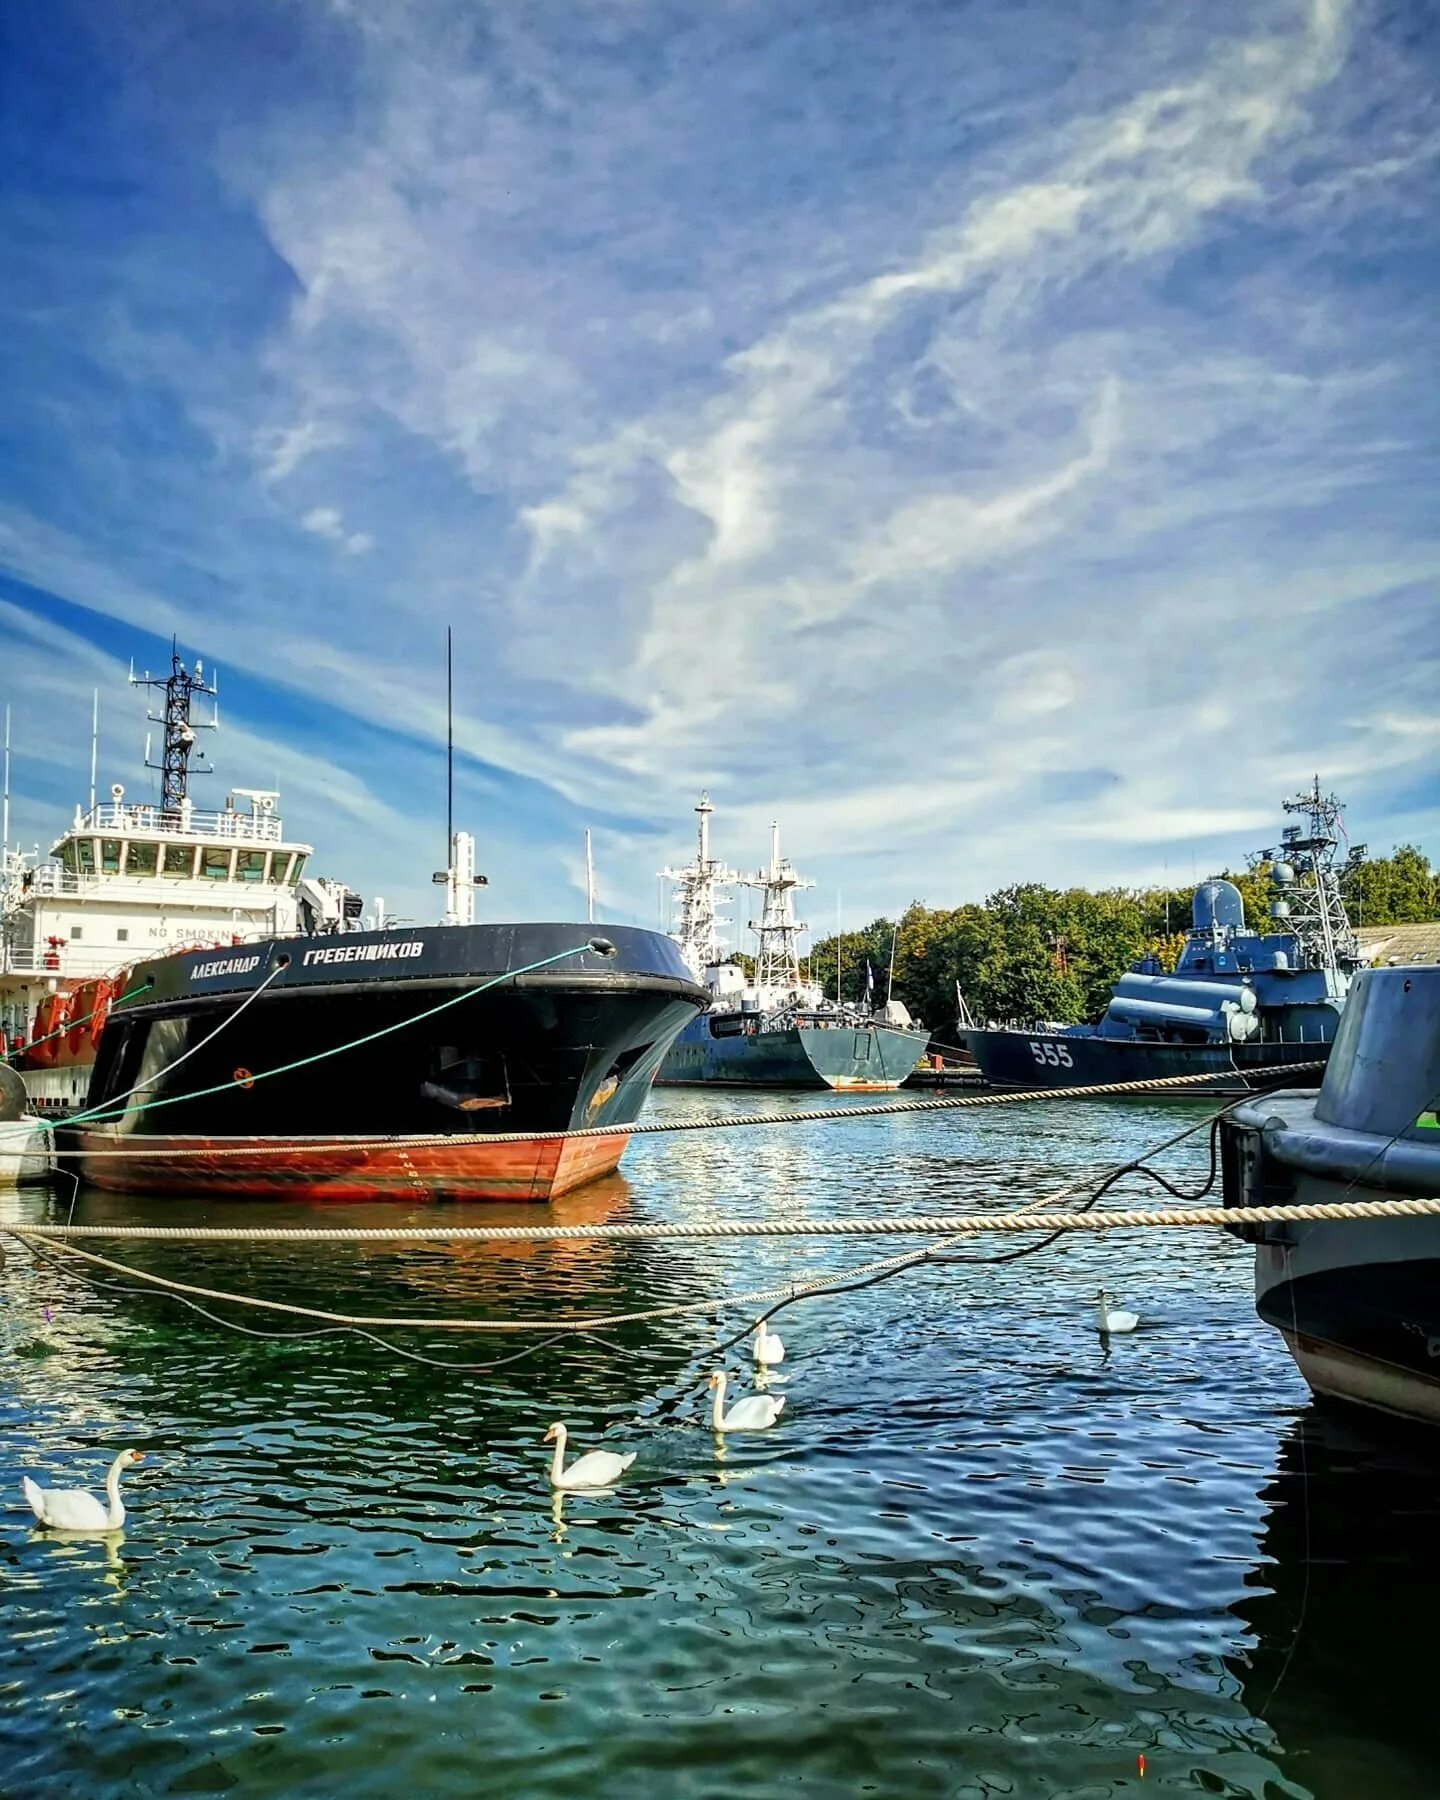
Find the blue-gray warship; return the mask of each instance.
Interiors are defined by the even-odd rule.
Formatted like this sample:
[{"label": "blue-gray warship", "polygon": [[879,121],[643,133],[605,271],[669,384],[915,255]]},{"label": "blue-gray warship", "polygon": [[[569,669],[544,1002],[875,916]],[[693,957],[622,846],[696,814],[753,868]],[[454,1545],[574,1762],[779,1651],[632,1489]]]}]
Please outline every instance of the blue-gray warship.
[{"label": "blue-gray warship", "polygon": [[1200,883],[1193,897],[1191,926],[1174,972],[1167,974],[1154,956],[1143,958],[1117,982],[1104,1016],[1095,1025],[977,1025],[963,1013],[956,1033],[988,1082],[996,1086],[1034,1088],[1077,1086],[1213,1073],[1216,1091],[1234,1092],[1282,1079],[1285,1066],[1321,1062],[1328,1056],[1361,954],[1344,908],[1337,866],[1341,810],[1334,796],[1321,793],[1318,777],[1311,789],[1283,803],[1285,812],[1304,815],[1306,823],[1285,826],[1281,843],[1258,854],[1270,866],[1271,916],[1279,929],[1265,935],[1247,930],[1242,895],[1232,882],[1216,878]]},{"label": "blue-gray warship", "polygon": [[[710,1007],[681,1031],[661,1066],[659,1083],[880,1092],[895,1089],[907,1078],[927,1048],[930,1034],[893,998],[876,1007],[869,999],[874,973],[868,976],[866,1002],[845,1002],[831,999],[801,972],[798,943],[806,927],[795,919],[793,893],[810,886],[780,854],[778,828],[772,825],[770,864],[754,876],[742,877],[709,854],[709,821],[714,809],[703,793],[695,810],[699,818],[697,858],[684,869],[665,869],[661,875],[674,883],[679,917],[674,935],[684,961],[711,994]],[[726,891],[737,884],[759,889],[763,897],[753,982],[740,966],[722,959],[719,906]]]},{"label": "blue-gray warship", "polygon": [[[1221,1121],[1221,1164],[1225,1205],[1278,1207],[1435,1197],[1440,1187],[1440,965],[1365,970],[1356,978],[1319,1092],[1279,1091],[1247,1100]],[[1255,1246],[1256,1307],[1262,1319],[1281,1332],[1301,1373],[1317,1396],[1440,1426],[1440,1216],[1300,1221],[1232,1227]]]}]

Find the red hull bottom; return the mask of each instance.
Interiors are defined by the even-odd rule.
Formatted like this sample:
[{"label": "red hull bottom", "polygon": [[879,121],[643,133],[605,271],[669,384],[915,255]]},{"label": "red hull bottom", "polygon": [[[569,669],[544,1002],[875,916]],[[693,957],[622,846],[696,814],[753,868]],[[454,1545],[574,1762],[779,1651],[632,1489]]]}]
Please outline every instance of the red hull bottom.
[{"label": "red hull bottom", "polygon": [[585,1139],[540,1139],[494,1144],[481,1137],[450,1135],[390,1144],[372,1139],[302,1138],[285,1139],[121,1136],[80,1130],[66,1158],[90,1185],[115,1192],[195,1198],[359,1201],[549,1201],[614,1172],[627,1145],[628,1133]]}]

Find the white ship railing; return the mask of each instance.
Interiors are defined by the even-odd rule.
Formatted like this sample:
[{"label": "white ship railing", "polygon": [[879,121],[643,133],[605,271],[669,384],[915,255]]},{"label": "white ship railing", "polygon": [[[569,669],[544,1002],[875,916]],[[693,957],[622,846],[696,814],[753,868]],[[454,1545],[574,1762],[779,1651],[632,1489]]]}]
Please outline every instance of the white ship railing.
[{"label": "white ship railing", "polygon": [[173,942],[148,941],[125,945],[89,946],[65,944],[55,949],[47,946],[0,949],[0,974],[63,981],[89,979],[178,952],[183,948],[227,948],[237,943],[259,941],[275,935],[270,927],[231,932],[218,927],[199,926],[192,932],[178,934]]},{"label": "white ship railing", "polygon": [[106,975],[127,964],[165,953],[166,945],[88,947],[67,945],[56,949],[17,948],[0,951],[0,974],[46,978],[62,981],[88,979]]},{"label": "white ship railing", "polygon": [[241,843],[270,844],[284,841],[283,824],[278,815],[232,809],[204,811],[188,808],[167,810],[155,805],[99,804],[80,814],[66,835],[87,831],[109,834],[199,838]]},{"label": "white ship railing", "polygon": [[170,911],[202,906],[239,906],[249,910],[272,907],[277,896],[293,891],[283,883],[149,874],[141,875],[77,874],[56,863],[45,863],[28,872],[28,879],[10,889],[3,898],[0,910],[17,910],[28,900],[36,898],[103,899],[117,903],[147,904],[154,910]]}]

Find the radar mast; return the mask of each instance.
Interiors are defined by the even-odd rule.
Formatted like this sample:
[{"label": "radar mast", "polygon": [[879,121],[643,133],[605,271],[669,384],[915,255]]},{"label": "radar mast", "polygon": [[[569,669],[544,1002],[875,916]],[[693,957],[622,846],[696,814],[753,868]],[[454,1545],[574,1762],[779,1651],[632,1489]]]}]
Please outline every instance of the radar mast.
[{"label": "radar mast", "polygon": [[799,937],[808,927],[794,918],[793,893],[814,887],[812,882],[798,878],[790,862],[780,856],[778,824],[772,822],[770,867],[744,879],[742,885],[760,890],[763,895],[761,921],[752,927],[759,938],[755,985],[763,997],[775,992],[792,993],[801,988],[798,946]]},{"label": "radar mast", "polygon": [[698,821],[696,860],[682,869],[665,868],[660,871],[661,878],[674,883],[674,900],[679,914],[672,934],[688,967],[699,980],[705,969],[719,962],[723,953],[720,940],[721,910],[726,890],[739,882],[739,875],[709,853],[709,822],[714,810],[707,793],[703,792],[695,809]]},{"label": "radar mast", "polygon": [[[1334,794],[1323,794],[1317,773],[1310,788],[1282,802],[1286,813],[1303,815],[1306,823],[1285,826],[1280,846],[1261,852],[1271,864],[1271,882],[1276,894],[1270,911],[1298,936],[1313,966],[1335,971],[1355,968],[1361,960],[1359,945],[1349,920],[1341,893],[1336,853],[1344,831],[1341,805]],[[1350,849],[1351,861],[1364,853],[1361,845]]]},{"label": "radar mast", "polygon": [[[188,784],[192,751],[199,765],[204,763],[204,751],[195,749],[197,730],[217,728],[218,715],[205,720],[192,720],[192,700],[195,695],[218,697],[218,683],[204,680],[202,661],[197,657],[192,671],[185,666],[172,639],[172,669],[168,677],[135,676],[131,667],[130,684],[164,691],[164,714],[147,713],[150,722],[162,725],[164,731],[162,759],[158,764],[150,761],[147,747],[146,767],[158,770],[162,775],[161,808],[165,814],[179,814],[188,802]],[[195,774],[211,774],[213,770],[198,765]]]}]

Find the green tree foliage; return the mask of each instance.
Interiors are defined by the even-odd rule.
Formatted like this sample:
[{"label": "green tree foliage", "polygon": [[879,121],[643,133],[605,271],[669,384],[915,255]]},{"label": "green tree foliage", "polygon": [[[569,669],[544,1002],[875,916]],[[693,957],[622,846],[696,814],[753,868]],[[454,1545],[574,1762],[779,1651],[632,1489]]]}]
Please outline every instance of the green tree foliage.
[{"label": "green tree foliage", "polygon": [[1403,845],[1388,858],[1363,860],[1352,864],[1346,871],[1343,889],[1348,910],[1355,924],[1371,925],[1424,922],[1440,916],[1440,872],[1433,871],[1426,856],[1414,845]]},{"label": "green tree foliage", "polygon": [[[956,1016],[956,986],[977,1018],[1070,1022],[1099,1017],[1120,974],[1147,954],[1173,970],[1190,924],[1193,890],[1057,890],[1030,882],[1003,889],[982,903],[936,910],[914,901],[897,922],[883,917],[839,939],[840,982],[845,999],[864,998],[866,960],[874,971],[876,997],[885,998],[893,930],[895,934],[894,996],[937,1029]],[[1345,873],[1346,902],[1356,923],[1377,924],[1422,921],[1440,916],[1440,875],[1414,846],[1402,846],[1390,857],[1356,861]],[[1271,932],[1269,864],[1226,874],[1243,896],[1247,926],[1255,932]],[[837,944],[833,935],[817,942],[810,958],[811,977],[835,996]]]}]

